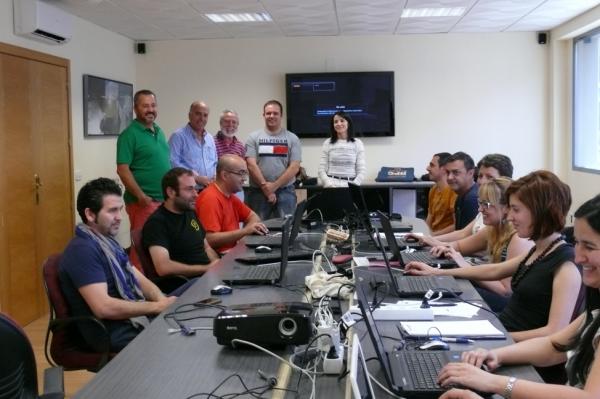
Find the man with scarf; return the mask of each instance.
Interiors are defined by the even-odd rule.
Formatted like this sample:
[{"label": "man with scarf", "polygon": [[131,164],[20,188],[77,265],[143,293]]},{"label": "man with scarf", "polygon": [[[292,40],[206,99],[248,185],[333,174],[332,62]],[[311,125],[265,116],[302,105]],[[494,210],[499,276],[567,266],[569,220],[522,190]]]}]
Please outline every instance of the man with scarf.
[{"label": "man with scarf", "polygon": [[[104,322],[109,334],[111,351],[119,351],[133,339],[149,321],[147,316],[153,316],[159,314],[176,300],[176,296],[165,296],[156,285],[130,264],[127,254],[115,239],[121,223],[123,204],[121,189],[113,179],[99,178],[85,184],[78,193],[77,202],[77,210],[83,222],[76,227],[75,236],[66,247],[59,268],[59,275],[61,287],[74,316],[85,316],[92,315]],[[79,327],[83,337],[92,348],[96,348],[101,336],[96,328],[90,324]]]}]

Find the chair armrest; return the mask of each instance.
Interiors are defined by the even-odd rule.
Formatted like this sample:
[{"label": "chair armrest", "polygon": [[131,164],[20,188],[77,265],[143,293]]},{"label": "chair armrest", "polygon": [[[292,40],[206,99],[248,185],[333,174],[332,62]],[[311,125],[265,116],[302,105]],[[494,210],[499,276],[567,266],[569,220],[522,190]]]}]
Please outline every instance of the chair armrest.
[{"label": "chair armrest", "polygon": [[63,399],[65,395],[64,390],[64,382],[63,367],[52,367],[44,370],[44,393],[39,397],[45,399]]}]

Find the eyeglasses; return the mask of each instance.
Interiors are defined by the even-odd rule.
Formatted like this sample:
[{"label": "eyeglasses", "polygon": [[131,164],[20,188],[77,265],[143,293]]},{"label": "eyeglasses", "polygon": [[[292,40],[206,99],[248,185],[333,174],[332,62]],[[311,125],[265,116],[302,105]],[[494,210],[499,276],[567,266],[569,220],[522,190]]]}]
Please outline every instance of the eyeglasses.
[{"label": "eyeglasses", "polygon": [[494,205],[494,204],[489,201],[483,200],[478,200],[478,203],[479,207],[486,209],[488,209]]},{"label": "eyeglasses", "polygon": [[247,178],[248,174],[248,171],[244,170],[237,171],[227,170],[226,171],[228,172],[236,175],[243,178]]}]

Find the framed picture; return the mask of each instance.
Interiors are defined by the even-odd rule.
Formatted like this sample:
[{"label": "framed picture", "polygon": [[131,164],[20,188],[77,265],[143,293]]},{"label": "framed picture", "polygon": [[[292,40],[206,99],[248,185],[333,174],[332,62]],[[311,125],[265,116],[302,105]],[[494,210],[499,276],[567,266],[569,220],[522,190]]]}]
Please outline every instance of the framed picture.
[{"label": "framed picture", "polygon": [[131,84],[94,76],[90,75],[83,75],[83,105],[84,127],[84,136],[89,137],[117,136],[131,123],[133,116],[133,85]]}]

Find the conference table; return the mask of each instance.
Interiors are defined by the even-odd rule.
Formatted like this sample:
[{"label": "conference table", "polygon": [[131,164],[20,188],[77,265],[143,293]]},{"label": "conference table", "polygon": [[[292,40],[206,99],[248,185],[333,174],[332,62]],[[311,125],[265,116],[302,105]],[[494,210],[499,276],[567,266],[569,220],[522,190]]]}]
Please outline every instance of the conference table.
[{"label": "conference table", "polygon": [[[212,318],[220,310],[212,308],[194,308],[191,304],[211,296],[210,288],[222,283],[221,278],[235,268],[246,267],[235,261],[236,256],[253,253],[241,241],[214,267],[200,278],[168,309],[160,315],[76,394],[74,398],[158,398],[181,399],[194,397],[203,398],[213,391],[216,396],[245,392],[249,389],[258,388],[258,392],[265,390],[266,383],[259,374],[258,369],[265,375],[277,376],[279,384],[276,389],[264,392],[262,396],[309,398],[312,387],[307,377],[303,377],[298,385],[299,374],[275,358],[259,350],[239,345],[234,348],[217,344],[212,331]],[[316,269],[311,260],[305,261],[291,261],[280,286],[234,286],[232,294],[219,296],[222,305],[297,301],[306,302],[310,300],[304,285],[304,278]],[[348,377],[320,375],[316,379],[316,398],[351,398],[351,392]],[[172,321],[168,322],[163,316],[181,306],[190,312],[181,316],[190,319],[183,322],[190,328],[200,328],[191,336],[168,332],[174,326]],[[533,367],[529,366],[503,367],[499,373],[536,381],[541,381]],[[322,232],[312,231],[300,235],[296,241],[304,248],[320,248],[324,243]],[[374,355],[363,324],[358,322],[350,331],[359,335],[367,357]],[[476,301],[482,300],[469,281],[459,279],[464,299]],[[359,271],[359,277],[367,274],[385,279],[385,274],[381,267],[369,268]],[[357,250],[376,253],[376,249],[358,234]],[[508,340],[477,341],[477,346],[492,347],[503,346],[512,341]],[[378,322],[383,334],[394,334],[396,321]],[[489,319],[495,326],[505,332],[499,321],[486,312],[480,311],[477,317]],[[287,359],[294,350],[292,346],[272,350],[278,355]],[[410,219],[415,231],[427,231],[427,227],[421,219]],[[379,371],[377,362],[369,362],[369,370],[380,381],[384,381]],[[471,350],[474,345],[451,344],[453,350]],[[388,397],[377,386],[377,397]],[[341,303],[344,311],[350,306],[347,301]],[[386,344],[394,344],[387,339]]]}]

